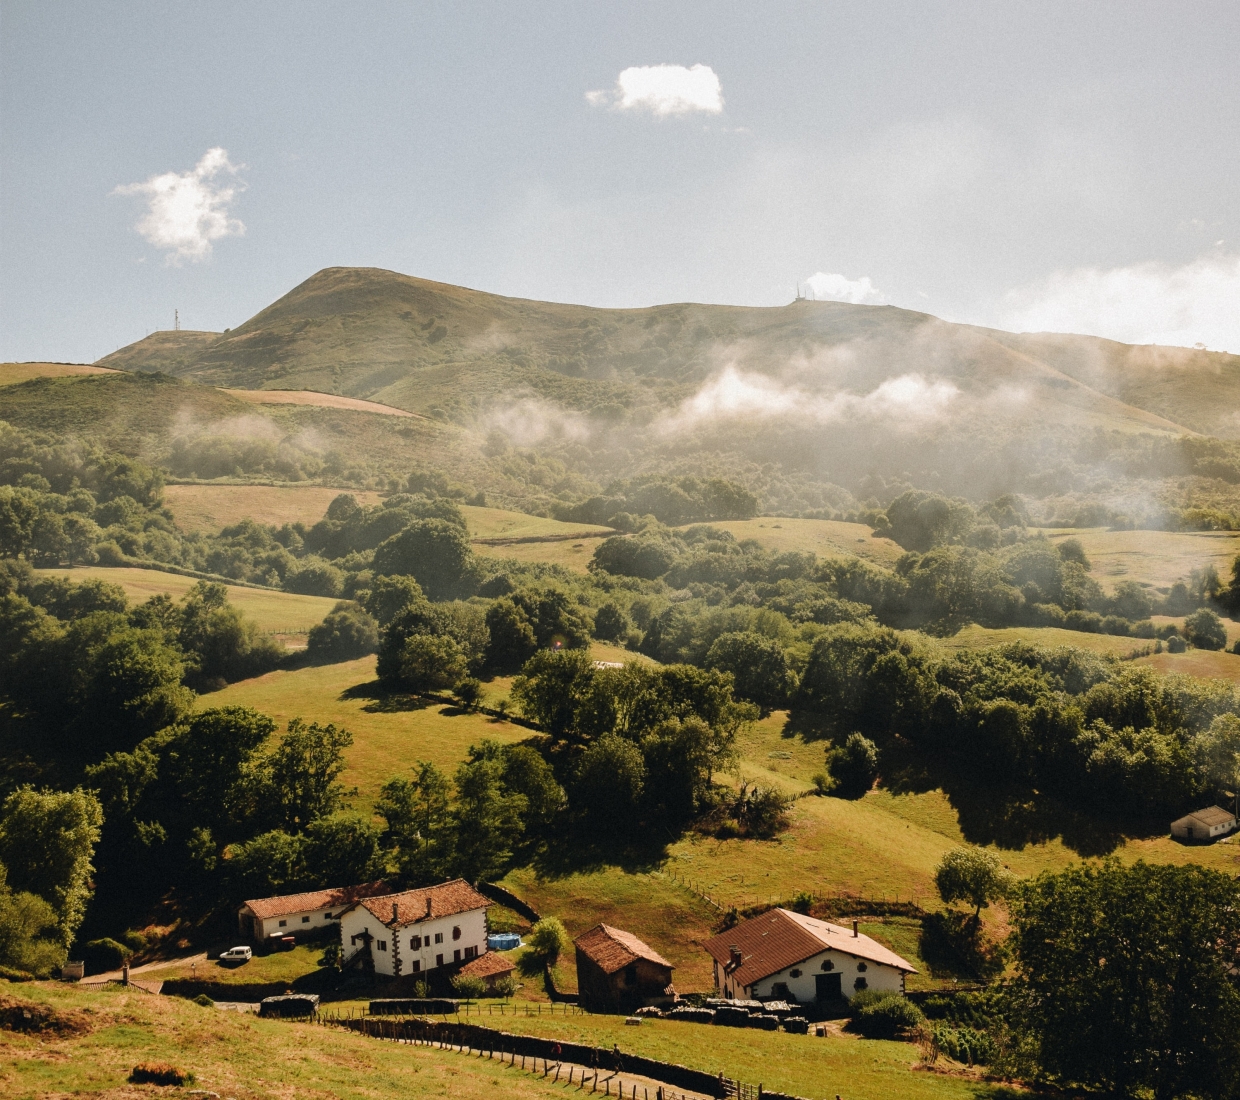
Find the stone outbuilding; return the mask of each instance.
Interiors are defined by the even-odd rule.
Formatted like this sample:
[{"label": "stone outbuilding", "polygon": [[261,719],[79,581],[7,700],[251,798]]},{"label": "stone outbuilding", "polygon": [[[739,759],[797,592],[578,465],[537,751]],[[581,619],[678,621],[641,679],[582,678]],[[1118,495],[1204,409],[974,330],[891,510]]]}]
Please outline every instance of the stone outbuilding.
[{"label": "stone outbuilding", "polygon": [[489,994],[495,994],[497,982],[513,974],[515,967],[512,961],[505,956],[492,951],[487,951],[461,966],[458,975],[483,979]]},{"label": "stone outbuilding", "polygon": [[238,925],[241,936],[257,944],[265,943],[272,937],[292,936],[303,937],[325,929],[336,927],[333,923],[345,908],[363,898],[388,893],[389,889],[382,880],[364,884],[245,901],[238,911]]},{"label": "stone outbuilding", "polygon": [[1171,823],[1171,834],[1173,838],[1189,841],[1209,841],[1229,834],[1237,828],[1237,818],[1233,813],[1216,805],[1184,816]]},{"label": "stone outbuilding", "polygon": [[848,928],[777,907],[706,941],[705,948],[714,960],[715,986],[724,997],[735,999],[779,1000],[802,1003],[843,1001],[866,989],[904,994],[905,975],[917,972],[911,964],[873,939],[859,933],[856,921]]},{"label": "stone outbuilding", "polygon": [[579,1002],[587,1011],[605,1013],[629,1013],[641,1007],[671,1003],[676,998],[672,980],[673,965],[631,933],[600,923],[575,939]]}]

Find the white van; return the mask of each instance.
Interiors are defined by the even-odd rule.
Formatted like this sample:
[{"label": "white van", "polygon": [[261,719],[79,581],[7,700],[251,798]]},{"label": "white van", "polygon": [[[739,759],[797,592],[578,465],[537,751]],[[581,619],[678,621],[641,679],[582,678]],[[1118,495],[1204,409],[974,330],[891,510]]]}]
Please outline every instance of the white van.
[{"label": "white van", "polygon": [[221,962],[247,962],[251,960],[253,955],[252,947],[247,946],[235,946],[222,953],[219,957]]}]

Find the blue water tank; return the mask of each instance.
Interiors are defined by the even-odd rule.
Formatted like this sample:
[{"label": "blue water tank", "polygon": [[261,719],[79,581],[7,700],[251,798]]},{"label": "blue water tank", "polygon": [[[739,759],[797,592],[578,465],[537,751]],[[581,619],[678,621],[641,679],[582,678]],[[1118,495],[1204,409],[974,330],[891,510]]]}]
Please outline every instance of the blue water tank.
[{"label": "blue water tank", "polygon": [[489,950],[503,951],[515,949],[521,946],[521,936],[516,933],[496,933],[488,936],[488,946]]}]

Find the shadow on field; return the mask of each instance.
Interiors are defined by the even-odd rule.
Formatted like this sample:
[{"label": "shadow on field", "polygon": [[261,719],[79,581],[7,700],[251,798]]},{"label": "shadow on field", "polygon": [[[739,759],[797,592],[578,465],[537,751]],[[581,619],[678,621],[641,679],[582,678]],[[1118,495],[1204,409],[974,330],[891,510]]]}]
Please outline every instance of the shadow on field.
[{"label": "shadow on field", "polygon": [[[437,706],[445,706],[442,702],[424,697],[392,691],[383,687],[379,681],[375,680],[350,687],[341,693],[340,698],[344,700],[366,699],[370,701],[361,709],[368,713],[394,713],[418,711]],[[459,708],[446,708],[445,713],[465,713]]]}]

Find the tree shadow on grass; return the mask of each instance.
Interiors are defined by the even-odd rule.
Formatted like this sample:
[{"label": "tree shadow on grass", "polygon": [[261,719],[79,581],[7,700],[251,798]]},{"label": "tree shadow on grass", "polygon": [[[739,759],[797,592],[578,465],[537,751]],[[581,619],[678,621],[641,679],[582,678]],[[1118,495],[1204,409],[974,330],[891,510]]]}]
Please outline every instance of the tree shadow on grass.
[{"label": "tree shadow on grass", "polygon": [[434,706],[442,706],[442,701],[401,692],[394,692],[384,687],[378,680],[355,685],[346,689],[338,696],[342,700],[366,699],[370,701],[362,708],[365,713],[397,713],[424,710]]},{"label": "tree shadow on grass", "polygon": [[563,827],[527,861],[541,879],[554,880],[577,874],[596,873],[615,866],[628,873],[648,873],[658,868],[667,858],[668,846],[679,838],[660,826],[636,829],[625,835],[599,835],[569,824]]}]

